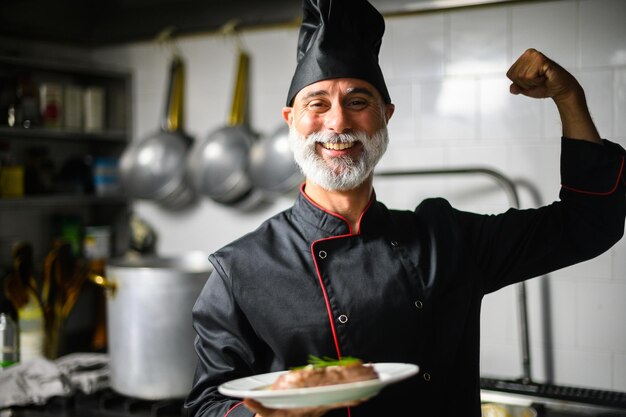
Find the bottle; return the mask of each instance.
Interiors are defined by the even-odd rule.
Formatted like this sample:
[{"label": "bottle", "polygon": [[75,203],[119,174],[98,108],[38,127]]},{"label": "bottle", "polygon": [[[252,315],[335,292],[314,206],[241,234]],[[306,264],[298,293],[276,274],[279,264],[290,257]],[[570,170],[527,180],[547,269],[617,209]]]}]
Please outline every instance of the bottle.
[{"label": "bottle", "polygon": [[16,161],[11,151],[9,143],[7,142],[0,141],[0,198],[19,198],[24,196],[24,167]]},{"label": "bottle", "polygon": [[24,362],[35,358],[44,357],[45,332],[44,313],[42,303],[37,291],[37,283],[33,274],[33,249],[31,243],[21,242],[14,247],[13,251],[14,263],[13,270],[6,276],[4,288],[8,297],[17,311],[17,321],[19,328],[20,361]]},{"label": "bottle", "polygon": [[19,362],[19,332],[17,323],[14,320],[9,314],[2,312],[0,314],[0,368],[4,369]]},{"label": "bottle", "polygon": [[4,285],[0,285],[0,370],[19,362],[19,329],[17,317],[17,312],[11,301],[6,296],[4,290]]},{"label": "bottle", "polygon": [[36,87],[30,74],[25,73],[18,76],[17,93],[17,102],[16,109],[15,126],[26,128],[40,125],[40,115],[39,100]]},{"label": "bottle", "polygon": [[25,361],[37,358],[44,358],[45,338],[44,315],[41,307],[32,295],[31,295],[27,304],[18,310],[19,322],[19,334],[20,356],[21,361]]}]

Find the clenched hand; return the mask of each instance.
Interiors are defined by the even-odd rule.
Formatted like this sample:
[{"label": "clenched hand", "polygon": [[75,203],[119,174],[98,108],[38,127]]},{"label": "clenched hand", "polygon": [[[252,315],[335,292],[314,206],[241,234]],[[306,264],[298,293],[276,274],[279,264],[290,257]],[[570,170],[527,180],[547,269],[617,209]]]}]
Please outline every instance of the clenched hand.
[{"label": "clenched hand", "polygon": [[596,129],[588,110],[583,89],[578,82],[569,72],[537,50],[529,49],[524,52],[510,68],[507,73],[507,77],[512,81],[510,88],[512,94],[520,94],[534,98],[552,98],[557,105],[563,127],[563,135],[573,139],[580,139],[598,143],[601,143],[600,137]]}]

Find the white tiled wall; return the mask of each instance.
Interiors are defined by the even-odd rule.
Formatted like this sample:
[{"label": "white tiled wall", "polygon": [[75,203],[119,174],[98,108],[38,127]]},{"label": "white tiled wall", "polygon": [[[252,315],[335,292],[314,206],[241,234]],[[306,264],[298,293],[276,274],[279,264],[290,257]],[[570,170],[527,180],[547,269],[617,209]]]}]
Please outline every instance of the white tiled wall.
[{"label": "white tiled wall", "polygon": [[[556,200],[559,188],[558,163],[560,128],[557,111],[549,100],[537,101],[509,94],[505,73],[509,66],[528,46],[539,49],[575,74],[586,89],[591,112],[602,135],[626,146],[626,2],[622,0],[557,0],[441,12],[389,18],[380,58],[397,111],[390,123],[391,145],[379,168],[431,168],[477,165],[495,168],[519,182],[522,208]],[[537,380],[626,391],[626,244],[622,241],[607,253],[594,260],[527,282],[533,377]],[[290,205],[292,197],[286,196],[260,211],[245,213],[205,200],[196,208],[181,215],[170,214],[149,202],[135,203],[136,212],[158,228],[160,253],[172,254],[198,249],[209,253],[255,227],[268,216]],[[186,129],[199,140],[224,123],[229,108],[235,62],[234,45],[219,36],[204,36],[179,39],[178,44],[187,61]],[[251,125],[262,134],[268,134],[281,123],[280,112],[295,64],[296,28],[244,32],[243,40],[252,54]],[[479,178],[429,178],[377,179],[376,186],[378,197],[392,207],[413,208],[422,198],[442,194],[459,207],[484,212],[502,211],[510,205],[506,197],[489,179]],[[95,52],[97,59],[135,69],[134,134],[137,139],[155,130],[162,110],[167,64],[167,50],[148,43],[103,49]],[[482,373],[514,378],[521,375],[515,287],[487,296],[484,303],[481,365]]]}]

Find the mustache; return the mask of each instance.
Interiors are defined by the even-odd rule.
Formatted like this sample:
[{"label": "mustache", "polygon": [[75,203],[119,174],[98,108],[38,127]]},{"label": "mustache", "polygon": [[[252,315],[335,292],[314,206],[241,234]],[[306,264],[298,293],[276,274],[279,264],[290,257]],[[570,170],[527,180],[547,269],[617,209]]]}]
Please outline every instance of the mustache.
[{"label": "mustache", "polygon": [[334,132],[315,132],[306,136],[307,141],[323,143],[343,143],[358,142],[362,142],[367,139],[367,134],[363,132],[336,133]]}]

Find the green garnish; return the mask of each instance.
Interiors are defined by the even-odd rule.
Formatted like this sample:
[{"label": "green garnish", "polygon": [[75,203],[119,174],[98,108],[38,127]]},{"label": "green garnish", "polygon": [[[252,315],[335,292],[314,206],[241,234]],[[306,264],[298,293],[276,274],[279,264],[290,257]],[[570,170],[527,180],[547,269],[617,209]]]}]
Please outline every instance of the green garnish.
[{"label": "green garnish", "polygon": [[[325,356],[322,358],[317,357],[313,355],[309,355],[308,360],[309,366],[313,366],[314,368],[318,369],[331,366],[347,366],[357,364],[362,362],[360,359],[348,356],[343,357],[342,359],[336,359]],[[291,368],[292,370],[296,370],[305,368],[307,366],[301,366],[297,367]]]}]

